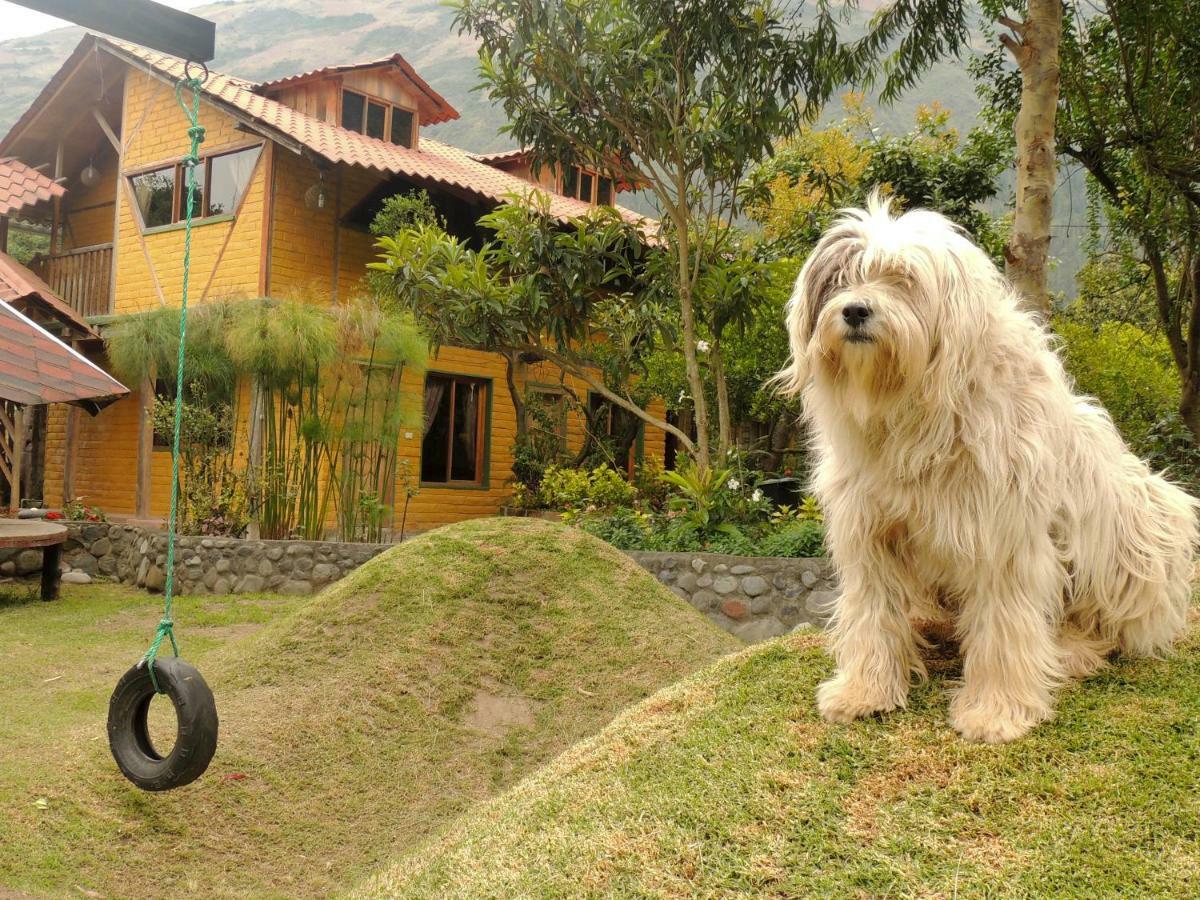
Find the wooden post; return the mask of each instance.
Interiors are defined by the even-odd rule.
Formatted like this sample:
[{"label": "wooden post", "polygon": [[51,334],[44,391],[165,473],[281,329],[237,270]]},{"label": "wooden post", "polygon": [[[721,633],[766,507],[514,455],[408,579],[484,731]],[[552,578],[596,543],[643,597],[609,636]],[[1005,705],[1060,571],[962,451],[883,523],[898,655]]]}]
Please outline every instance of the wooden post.
[{"label": "wooden post", "polygon": [[[54,200],[50,247],[50,253],[60,253],[62,248],[61,241],[62,215],[60,196],[56,196]],[[54,179],[58,184],[63,176],[63,168],[64,146],[61,139],[57,146],[55,160]]]},{"label": "wooden post", "polygon": [[10,510],[19,510],[22,489],[23,473],[23,462],[26,427],[26,412],[24,406],[14,405],[12,417],[13,431],[12,437],[13,449],[11,464],[10,497]]},{"label": "wooden post", "polygon": [[0,218],[0,252],[7,253],[9,240],[9,216],[4,216]]},{"label": "wooden post", "polygon": [[62,491],[61,504],[64,505],[74,499],[74,482],[76,453],[75,449],[80,411],[78,407],[72,405],[68,410],[64,430],[64,455],[62,481]]},{"label": "wooden post", "polygon": [[155,397],[155,378],[151,377],[141,384],[138,429],[138,454],[136,470],[136,513],[139,518],[146,519],[150,517],[151,511],[153,436],[153,409]]}]

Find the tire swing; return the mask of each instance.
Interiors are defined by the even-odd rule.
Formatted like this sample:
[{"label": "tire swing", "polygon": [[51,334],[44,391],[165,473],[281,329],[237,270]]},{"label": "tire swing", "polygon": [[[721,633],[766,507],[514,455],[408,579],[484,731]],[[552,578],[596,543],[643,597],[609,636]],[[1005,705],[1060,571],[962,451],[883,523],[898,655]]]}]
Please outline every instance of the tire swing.
[{"label": "tire swing", "polygon": [[[110,699],[107,727],[111,752],[122,774],[138,788],[148,791],[163,791],[183,786],[203,775],[216,751],[218,733],[218,718],[213,694],[197,669],[180,659],[172,615],[179,478],[179,460],[192,225],[199,146],[204,137],[204,129],[199,123],[200,92],[209,70],[201,63],[202,77],[192,75],[193,63],[188,62],[175,89],[176,99],[189,121],[190,152],[183,162],[186,173],[186,209],[177,374],[173,427],[171,495],[167,534],[167,549],[163,614],[149,648],[140,661],[121,677]],[[157,751],[149,734],[148,715],[150,704],[157,693],[170,698],[177,718],[176,742],[165,757]],[[168,638],[175,658],[158,659],[159,648]],[[185,98],[184,91],[190,89],[190,106]]]}]

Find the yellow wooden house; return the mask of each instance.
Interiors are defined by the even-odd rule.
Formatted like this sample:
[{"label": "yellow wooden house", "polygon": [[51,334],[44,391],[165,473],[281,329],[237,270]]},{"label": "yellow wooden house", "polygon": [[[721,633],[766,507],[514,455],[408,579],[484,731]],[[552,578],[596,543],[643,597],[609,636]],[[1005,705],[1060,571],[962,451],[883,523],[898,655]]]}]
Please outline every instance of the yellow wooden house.
[{"label": "yellow wooden house", "polygon": [[[479,216],[534,186],[548,195],[551,214],[565,221],[614,200],[622,186],[585,169],[535,177],[521,153],[478,155],[437,141],[426,132],[460,114],[398,55],[373,62],[324,68],[259,84],[212,71],[204,85],[200,117],[205,130],[200,171],[203,187],[192,240],[191,302],[304,294],[335,303],[353,296],[376,253],[367,226],[385,197],[414,188],[425,189],[452,229],[468,234]],[[188,151],[187,120],[175,99],[175,85],[185,71],[182,61],[130,44],[88,34],[0,144],[0,157],[14,157],[67,187],[47,213],[52,247],[34,269],[81,316],[102,327],[116,318],[179,303],[183,249],[181,160]],[[401,433],[398,455],[421,474],[420,492],[408,510],[409,529],[422,530],[470,517],[496,514],[509,496],[515,417],[500,356],[449,346],[430,359],[427,375],[405,375],[403,386],[431,410],[424,427]],[[81,496],[116,520],[161,521],[169,502],[170,455],[152,439],[153,385],[132,386],[136,391],[90,419],[65,406],[51,408],[42,445],[43,496],[50,505]],[[437,445],[456,398],[474,419],[470,444]],[[558,375],[532,363],[517,373],[518,381],[554,402]],[[570,448],[583,441],[583,416],[571,413],[563,418],[564,439]],[[645,454],[663,454],[665,435],[654,430],[639,441]],[[632,222],[642,217],[617,207]]]}]

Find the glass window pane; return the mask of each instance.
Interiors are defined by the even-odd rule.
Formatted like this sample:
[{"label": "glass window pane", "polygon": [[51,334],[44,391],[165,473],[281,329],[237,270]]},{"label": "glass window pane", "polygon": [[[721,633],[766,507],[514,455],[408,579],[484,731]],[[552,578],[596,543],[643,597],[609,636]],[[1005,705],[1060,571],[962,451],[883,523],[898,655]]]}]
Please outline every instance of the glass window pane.
[{"label": "glass window pane", "polygon": [[361,133],[364,127],[364,106],[366,98],[362,95],[351,91],[342,91],[342,127]]},{"label": "glass window pane", "polygon": [[367,102],[366,135],[382,140],[385,136],[385,125],[387,106],[373,102]]},{"label": "glass window pane", "polygon": [[172,217],[174,196],[175,170],[173,166],[133,176],[131,181],[144,226],[153,227],[169,224],[173,221]]},{"label": "glass window pane", "polygon": [[479,426],[479,414],[483,388],[478,382],[458,381],[455,387],[454,408],[454,432],[451,456],[451,479],[457,481],[478,481],[481,454]]},{"label": "glass window pane", "polygon": [[[205,193],[206,179],[205,175],[206,165],[203,159],[200,164],[195,167],[194,172],[195,191],[192,212],[193,219],[205,216]],[[187,170],[181,166],[178,173],[180,179],[179,192],[179,207],[176,221],[185,221],[187,216]]]},{"label": "glass window pane", "polygon": [[597,205],[610,205],[613,201],[613,182],[611,178],[602,177],[598,179],[597,196]]},{"label": "glass window pane", "polygon": [[407,147],[412,147],[413,113],[397,107],[392,107],[391,133],[390,138],[392,143]]},{"label": "glass window pane", "polygon": [[564,173],[563,188],[562,193],[566,196],[571,197],[575,197],[577,193],[578,176],[579,172],[578,168],[574,166],[569,166]]},{"label": "glass window pane", "polygon": [[534,390],[529,393],[527,402],[532,442],[537,449],[548,454],[557,454],[566,450],[566,398],[561,392],[546,390]]},{"label": "glass window pane", "polygon": [[239,202],[247,187],[262,147],[253,147],[238,152],[212,157],[210,163],[210,182],[208,186],[208,215],[218,215],[235,212]]},{"label": "glass window pane", "polygon": [[445,377],[427,376],[424,399],[424,428],[421,463],[421,480],[425,482],[444,482],[448,480],[448,471],[447,467],[450,437],[451,380]]},{"label": "glass window pane", "polygon": [[592,202],[593,179],[592,173],[585,171],[581,173],[578,198],[588,203]]}]

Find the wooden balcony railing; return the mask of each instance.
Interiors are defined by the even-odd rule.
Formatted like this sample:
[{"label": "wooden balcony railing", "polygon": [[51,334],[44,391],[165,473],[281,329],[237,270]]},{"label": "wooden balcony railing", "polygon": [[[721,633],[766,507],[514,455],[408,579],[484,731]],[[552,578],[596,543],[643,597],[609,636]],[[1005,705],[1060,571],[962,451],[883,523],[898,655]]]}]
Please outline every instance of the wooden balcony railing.
[{"label": "wooden balcony railing", "polygon": [[111,272],[113,249],[112,242],[80,248],[55,255],[35,257],[31,262],[31,268],[40,277],[66,302],[82,316],[104,315],[111,312]]}]

